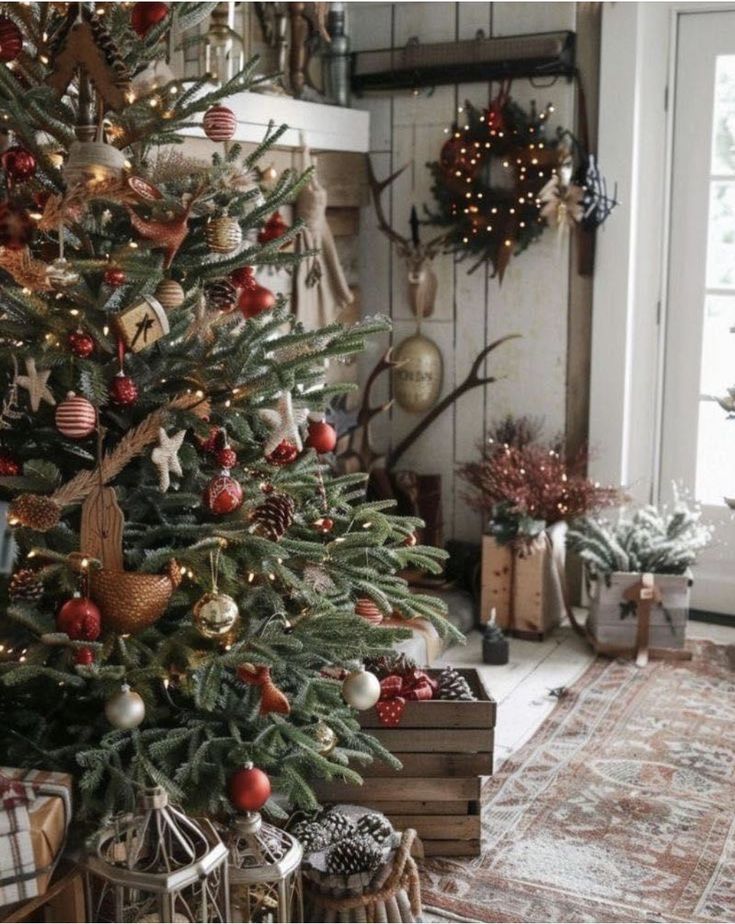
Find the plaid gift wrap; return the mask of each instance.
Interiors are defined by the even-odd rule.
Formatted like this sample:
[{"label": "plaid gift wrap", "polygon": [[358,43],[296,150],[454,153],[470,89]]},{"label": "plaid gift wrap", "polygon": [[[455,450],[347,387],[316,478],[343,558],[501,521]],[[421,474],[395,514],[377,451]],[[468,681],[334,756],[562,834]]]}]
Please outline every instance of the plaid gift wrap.
[{"label": "plaid gift wrap", "polygon": [[47,888],[64,843],[71,818],[71,801],[72,777],[67,774],[35,770],[0,767],[0,906],[28,900],[44,893]]}]

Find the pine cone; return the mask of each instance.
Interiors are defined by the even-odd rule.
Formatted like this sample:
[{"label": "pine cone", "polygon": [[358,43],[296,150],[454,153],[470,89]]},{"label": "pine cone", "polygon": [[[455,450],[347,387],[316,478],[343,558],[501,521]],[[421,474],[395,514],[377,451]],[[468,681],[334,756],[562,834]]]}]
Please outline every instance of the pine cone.
[{"label": "pine cone", "polygon": [[22,494],[12,502],[9,512],[9,522],[11,526],[20,525],[41,532],[45,532],[55,527],[59,522],[61,515],[61,508],[53,499],[39,495],[31,494]]},{"label": "pine cone", "polygon": [[301,844],[305,853],[311,853],[322,849],[328,846],[332,841],[329,832],[321,825],[318,822],[302,821],[293,826],[291,833]]},{"label": "pine cone", "polygon": [[30,569],[21,569],[12,574],[9,584],[9,596],[12,601],[21,601],[33,603],[37,602],[42,597],[44,590],[44,585],[35,572]]},{"label": "pine cone", "polygon": [[386,817],[379,813],[371,812],[358,819],[357,824],[357,829],[358,833],[366,837],[372,838],[377,844],[382,845],[391,838],[394,832],[394,828]]},{"label": "pine cone", "polygon": [[459,672],[452,668],[448,667],[441,671],[438,682],[438,699],[444,700],[475,701],[476,697],[472,692],[467,681]]},{"label": "pine cone", "polygon": [[282,494],[271,494],[265,501],[252,512],[251,518],[256,525],[255,532],[259,535],[272,541],[280,540],[293,522],[295,510],[295,502],[290,496]]},{"label": "pine cone", "polygon": [[349,835],[355,834],[356,829],[355,824],[348,816],[336,811],[328,811],[317,818],[317,821],[320,825],[328,834],[330,838],[330,842],[334,842]]},{"label": "pine cone", "polygon": [[328,873],[342,875],[374,871],[382,861],[382,851],[372,839],[356,834],[340,841],[330,848],[326,856],[326,866]]},{"label": "pine cone", "polygon": [[391,675],[405,676],[418,668],[417,662],[404,653],[393,652],[393,653],[365,658],[365,669],[375,674],[380,680]]}]

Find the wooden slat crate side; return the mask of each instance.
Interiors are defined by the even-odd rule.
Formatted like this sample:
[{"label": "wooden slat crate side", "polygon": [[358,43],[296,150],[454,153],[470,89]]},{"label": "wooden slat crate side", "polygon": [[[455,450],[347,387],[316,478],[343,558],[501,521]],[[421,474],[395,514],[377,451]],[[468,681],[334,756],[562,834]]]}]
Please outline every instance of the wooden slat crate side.
[{"label": "wooden slat crate side", "polygon": [[423,853],[424,857],[448,857],[453,856],[462,857],[479,856],[481,853],[481,842],[479,838],[477,839],[463,840],[438,840],[422,839]]},{"label": "wooden slat crate side", "polygon": [[481,839],[481,819],[479,815],[425,815],[389,814],[389,818],[396,830],[402,831],[408,828],[414,828],[422,839],[437,840],[466,840]]},{"label": "wooden slat crate side", "polygon": [[491,729],[405,729],[401,727],[372,729],[371,734],[392,753],[399,751],[406,753],[448,753],[469,754],[486,752],[492,748],[493,733]]},{"label": "wooden slat crate side", "polygon": [[355,801],[359,803],[366,799],[374,802],[381,801],[423,800],[435,802],[463,800],[476,800],[480,798],[481,781],[478,776],[463,778],[422,778],[401,776],[396,778],[372,778],[362,786],[357,786],[343,782],[321,782],[316,785],[315,790],[319,798],[332,802],[342,802]]},{"label": "wooden slat crate side", "polygon": [[473,814],[471,807],[476,804],[472,800],[458,801],[388,801],[373,800],[360,797],[358,793],[358,798],[351,798],[349,803],[359,805],[391,816],[400,814],[421,815],[464,815]]},{"label": "wooden slat crate side", "polygon": [[449,777],[468,777],[476,775],[492,775],[493,769],[492,736],[490,737],[490,751],[467,754],[414,753],[393,752],[395,757],[403,764],[403,770],[395,770],[382,762],[378,761],[357,768],[360,775],[366,778],[394,778],[405,775],[416,777],[440,778]]}]

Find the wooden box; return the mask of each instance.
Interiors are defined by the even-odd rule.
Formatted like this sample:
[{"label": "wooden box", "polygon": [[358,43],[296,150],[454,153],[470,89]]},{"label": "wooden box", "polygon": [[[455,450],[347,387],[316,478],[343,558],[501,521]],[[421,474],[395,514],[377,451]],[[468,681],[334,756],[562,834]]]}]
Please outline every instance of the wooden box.
[{"label": "wooden box", "polygon": [[[330,803],[347,802],[370,807],[385,813],[398,830],[415,829],[421,839],[425,856],[475,856],[481,852],[481,823],[480,812],[481,776],[492,774],[494,729],[497,705],[475,669],[460,669],[478,700],[473,702],[431,700],[407,702],[400,724],[397,728],[383,728],[374,709],[361,714],[361,724],[402,762],[403,768],[397,771],[378,761],[359,769],[365,780],[363,787],[339,782],[319,783],[316,788],[321,801]],[[430,675],[438,675],[439,671],[429,670]]]},{"label": "wooden box", "polygon": [[493,608],[498,626],[520,638],[541,639],[558,624],[564,611],[563,580],[565,537],[565,524],[557,524],[527,547],[517,548],[511,545],[500,545],[493,536],[483,536],[482,551],[480,618],[483,624],[488,622]]},{"label": "wooden box", "polygon": [[[623,654],[636,648],[637,620],[635,608],[625,601],[624,592],[642,578],[640,574],[625,572],[616,572],[594,580],[588,618],[586,626],[588,635],[594,647],[601,653]],[[648,647],[655,650],[670,649],[680,649],[684,647],[690,599],[691,574],[681,575],[653,575],[654,584],[662,594],[662,603],[651,607]]]}]

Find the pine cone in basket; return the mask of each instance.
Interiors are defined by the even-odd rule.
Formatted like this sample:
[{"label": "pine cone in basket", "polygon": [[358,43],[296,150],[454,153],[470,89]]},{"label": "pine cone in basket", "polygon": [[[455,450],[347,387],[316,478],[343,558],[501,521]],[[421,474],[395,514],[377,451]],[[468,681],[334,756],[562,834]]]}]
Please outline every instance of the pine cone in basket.
[{"label": "pine cone in basket", "polygon": [[271,494],[265,501],[252,512],[251,518],[255,525],[255,532],[259,535],[272,541],[279,541],[294,521],[295,502],[289,495],[281,494]]},{"label": "pine cone in basket", "polygon": [[367,658],[365,662],[365,669],[375,674],[381,679],[394,674],[402,677],[414,670],[418,667],[417,662],[407,655],[403,653],[396,652],[388,654],[375,656]]},{"label": "pine cone in basket", "polygon": [[443,700],[475,701],[476,697],[472,692],[465,678],[457,671],[451,667],[447,667],[441,671],[438,681],[438,693],[437,698]]},{"label": "pine cone in basket", "polygon": [[372,839],[358,834],[354,834],[341,840],[330,848],[326,857],[326,866],[329,873],[340,875],[349,875],[357,873],[372,872],[381,864],[383,857],[382,851]]},{"label": "pine cone in basket", "polygon": [[354,821],[342,813],[333,810],[320,815],[316,820],[321,827],[326,830],[329,836],[329,842],[333,843],[349,835],[352,835],[356,830],[356,826]]},{"label": "pine cone in basket", "polygon": [[366,837],[372,838],[377,844],[382,845],[391,838],[394,832],[394,828],[386,817],[378,813],[367,813],[357,820],[357,829],[358,833]]},{"label": "pine cone in basket", "polygon": [[324,827],[317,822],[309,821],[302,821],[293,826],[290,833],[301,843],[305,853],[315,852],[328,846],[332,841],[330,834]]},{"label": "pine cone in basket", "polygon": [[35,572],[30,569],[21,569],[12,574],[9,584],[9,596],[12,602],[19,601],[33,603],[37,602],[42,596],[44,591],[44,587],[43,583]]}]

